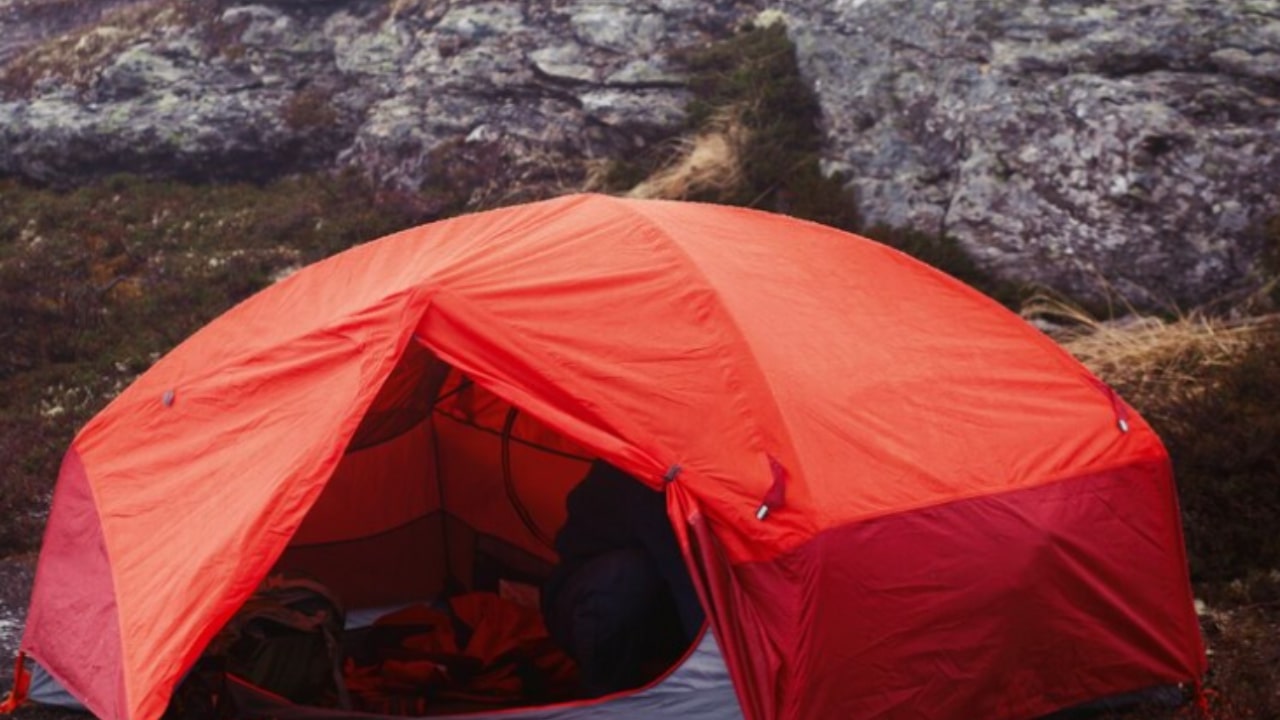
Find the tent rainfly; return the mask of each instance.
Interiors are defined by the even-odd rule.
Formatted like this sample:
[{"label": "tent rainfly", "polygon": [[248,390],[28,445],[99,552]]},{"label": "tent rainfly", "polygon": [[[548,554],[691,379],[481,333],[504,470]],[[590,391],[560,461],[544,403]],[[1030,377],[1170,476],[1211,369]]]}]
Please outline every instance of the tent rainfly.
[{"label": "tent rainfly", "polygon": [[593,457],[603,458],[665,494],[668,513],[712,630],[678,668],[644,689],[603,699],[504,711],[503,718],[652,717],[658,715],[761,720],[831,717],[1030,718],[1100,697],[1168,683],[1197,684],[1207,664],[1193,607],[1170,461],[1154,431],[1114,392],[1043,334],[977,292],[894,249],[834,229],[763,212],[699,204],[578,195],[439,221],[370,242],[305,268],[226,312],[161,359],[79,432],[61,466],[21,648],[28,660],[102,720],[158,720],[178,683],[216,633],[274,568],[299,567],[325,581],[351,607],[383,605],[481,585],[487,566],[546,567],[557,559],[546,541],[564,521],[564,499]]}]

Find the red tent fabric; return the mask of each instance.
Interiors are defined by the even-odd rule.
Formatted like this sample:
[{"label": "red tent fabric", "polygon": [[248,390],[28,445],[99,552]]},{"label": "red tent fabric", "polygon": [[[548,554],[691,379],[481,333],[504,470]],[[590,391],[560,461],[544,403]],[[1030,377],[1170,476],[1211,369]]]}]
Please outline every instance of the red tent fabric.
[{"label": "red tent fabric", "polygon": [[[90,709],[105,720],[154,720],[207,642],[280,559],[350,542],[350,553],[318,564],[367,574],[351,587],[376,587],[380,556],[365,540],[404,545],[463,531],[553,561],[540,538],[554,532],[584,457],[601,456],[668,494],[668,507],[748,718],[877,717],[1022,718],[1108,694],[1161,683],[1198,681],[1206,662],[1193,609],[1169,460],[1147,423],[1050,339],[965,285],[879,243],[792,218],[726,207],[581,195],[461,217],[397,233],[310,266],[225,313],[154,365],[77,435],[61,469],[22,646]],[[495,427],[555,451],[525,456],[534,443],[496,443]],[[438,590],[441,578],[426,572],[404,595]]]}]

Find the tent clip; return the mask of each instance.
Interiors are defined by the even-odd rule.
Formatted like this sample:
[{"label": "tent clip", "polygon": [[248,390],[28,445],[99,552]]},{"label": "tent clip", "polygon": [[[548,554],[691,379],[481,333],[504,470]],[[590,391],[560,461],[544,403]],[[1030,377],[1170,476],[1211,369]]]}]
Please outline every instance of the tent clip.
[{"label": "tent clip", "polygon": [[175,393],[173,389],[170,389],[165,391],[162,397],[162,402],[165,407],[172,407],[175,397]]},{"label": "tent clip", "polygon": [[766,504],[762,504],[757,510],[756,515],[757,520],[763,521],[766,518],[770,511],[770,507]]},{"label": "tent clip", "polygon": [[682,467],[677,464],[670,466],[662,478],[665,485],[674,482],[682,471]]}]

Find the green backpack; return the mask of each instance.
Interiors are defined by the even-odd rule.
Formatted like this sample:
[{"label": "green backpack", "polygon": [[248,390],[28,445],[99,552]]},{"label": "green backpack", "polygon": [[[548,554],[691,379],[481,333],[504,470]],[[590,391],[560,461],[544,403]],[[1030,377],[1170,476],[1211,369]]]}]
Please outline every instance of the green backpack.
[{"label": "green backpack", "polygon": [[229,622],[216,640],[217,653],[224,658],[226,672],[298,704],[351,708],[342,673],[342,636],[345,618],[342,606],[326,587],[311,579],[287,575],[273,575],[267,579]]}]

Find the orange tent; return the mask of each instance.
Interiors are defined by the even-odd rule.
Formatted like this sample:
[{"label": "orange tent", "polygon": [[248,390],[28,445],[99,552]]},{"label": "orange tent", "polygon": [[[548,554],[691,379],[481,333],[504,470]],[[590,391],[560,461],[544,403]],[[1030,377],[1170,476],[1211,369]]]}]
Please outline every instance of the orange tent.
[{"label": "orange tent", "polygon": [[377,604],[476,583],[485,560],[554,562],[546,541],[563,521],[563,498],[595,455],[666,491],[667,505],[745,714],[749,719],[835,717],[1021,718],[1092,698],[1162,683],[1197,682],[1206,664],[1190,593],[1170,463],[1156,435],[1124,402],[1048,338],[972,289],[890,248],[822,226],[741,208],[577,195],[442,221],[373,241],[304,269],[225,313],[160,360],[79,433],[62,463],[22,648],[101,719],[155,720],[204,646],[272,568],[288,562],[319,574],[352,604]]}]

